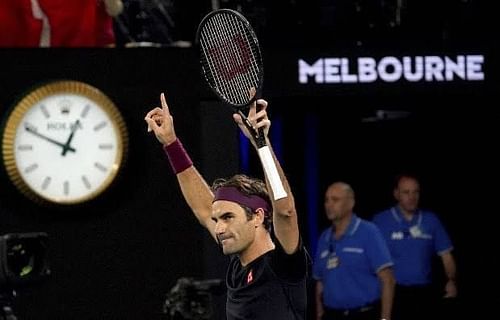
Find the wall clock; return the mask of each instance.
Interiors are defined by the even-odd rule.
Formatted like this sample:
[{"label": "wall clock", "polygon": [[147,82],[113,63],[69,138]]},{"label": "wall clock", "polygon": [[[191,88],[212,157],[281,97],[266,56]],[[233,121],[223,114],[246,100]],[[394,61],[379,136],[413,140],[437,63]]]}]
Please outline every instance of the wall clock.
[{"label": "wall clock", "polygon": [[96,88],[85,83],[76,81],[54,81],[35,88],[22,97],[9,114],[3,129],[2,146],[2,157],[8,175],[15,186],[30,199],[41,202],[64,205],[78,204],[94,199],[111,186],[124,162],[128,145],[128,136],[124,120],[116,105],[103,93]]}]

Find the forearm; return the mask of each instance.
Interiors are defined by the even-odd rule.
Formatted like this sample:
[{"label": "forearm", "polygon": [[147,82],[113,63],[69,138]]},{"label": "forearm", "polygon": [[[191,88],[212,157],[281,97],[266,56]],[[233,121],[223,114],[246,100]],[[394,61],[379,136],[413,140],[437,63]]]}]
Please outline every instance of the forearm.
[{"label": "forearm", "polygon": [[[268,188],[270,195],[271,200],[273,203],[274,214],[280,215],[288,217],[296,215],[294,198],[288,181],[284,172],[279,162],[269,141],[268,140],[267,144],[271,153],[274,163],[278,172],[279,178],[287,196],[283,198],[278,200],[274,200],[274,196],[272,188]],[[269,177],[266,175],[265,177],[267,186],[270,186]]]},{"label": "forearm", "polygon": [[208,228],[211,220],[211,206],[214,196],[206,182],[194,166],[191,167],[177,174],[177,178],[183,195],[187,203],[200,223],[204,226]]},{"label": "forearm", "polygon": [[321,319],[324,313],[324,309],[322,297],[323,291],[323,286],[322,282],[318,281],[316,283],[315,291],[315,295],[316,315],[316,319]]},{"label": "forearm", "polygon": [[393,302],[395,291],[395,286],[396,282],[393,274],[391,268],[387,268],[379,271],[379,277],[381,281],[381,319],[387,319],[387,320],[391,319],[392,312]]},{"label": "forearm", "polygon": [[456,264],[454,259],[451,253],[447,252],[441,256],[446,276],[448,280],[445,285],[445,291],[444,298],[451,298],[456,297],[458,292],[457,288],[456,279]]},{"label": "forearm", "polygon": [[300,239],[298,224],[298,220],[293,196],[287,179],[270,145],[268,144],[281,182],[286,193],[286,197],[274,201],[274,199],[269,181],[269,177],[266,176],[266,181],[273,206],[273,224],[276,237],[279,241],[285,251],[290,254],[296,251],[298,247]]},{"label": "forearm", "polygon": [[394,285],[389,285],[387,284],[382,286],[381,301],[381,318],[383,319],[387,319],[387,320],[391,319],[392,310],[394,294]]},{"label": "forearm", "polygon": [[200,223],[207,228],[214,237],[215,237],[214,231],[212,227],[211,214],[211,205],[214,197],[209,186],[201,175],[194,166],[189,156],[181,143],[177,138],[169,144],[164,146],[164,150],[169,160],[172,169],[176,175],[183,195],[187,203]]},{"label": "forearm", "polygon": [[451,252],[448,252],[443,254],[442,253],[441,257],[445,273],[446,276],[449,281],[456,281],[456,264]]}]

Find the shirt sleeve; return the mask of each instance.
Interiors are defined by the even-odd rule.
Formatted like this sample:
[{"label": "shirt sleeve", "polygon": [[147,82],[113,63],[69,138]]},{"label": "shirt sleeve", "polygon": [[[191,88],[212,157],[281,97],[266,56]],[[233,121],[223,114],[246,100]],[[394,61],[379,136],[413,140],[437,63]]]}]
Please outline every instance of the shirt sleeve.
[{"label": "shirt sleeve", "polygon": [[287,254],[279,243],[279,241],[275,241],[275,249],[272,255],[271,264],[273,269],[276,273],[278,277],[285,280],[292,281],[297,281],[302,280],[307,273],[308,266],[310,260],[306,248],[303,246],[302,239],[300,239],[298,249],[292,254]]},{"label": "shirt sleeve", "polygon": [[446,230],[441,222],[435,214],[431,215],[434,228],[434,245],[436,254],[440,255],[444,253],[453,249],[453,246],[451,241]]},{"label": "shirt sleeve", "polygon": [[385,268],[393,265],[390,253],[387,245],[378,227],[374,224],[369,224],[368,229],[371,235],[365,239],[367,240],[366,246],[367,250],[367,254],[370,264],[371,269],[376,273]]}]

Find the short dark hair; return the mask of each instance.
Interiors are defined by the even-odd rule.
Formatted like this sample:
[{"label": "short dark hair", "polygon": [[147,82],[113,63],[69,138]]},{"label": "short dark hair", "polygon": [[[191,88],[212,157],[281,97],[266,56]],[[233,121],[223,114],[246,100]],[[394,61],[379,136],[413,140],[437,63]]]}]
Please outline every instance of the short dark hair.
[{"label": "short dark hair", "polygon": [[[268,203],[271,212],[266,212],[263,224],[266,229],[271,233],[272,225],[272,206],[266,185],[262,180],[250,177],[246,175],[242,174],[238,174],[228,178],[222,178],[216,179],[213,183],[211,188],[213,192],[222,187],[235,187],[240,192],[245,195],[250,196],[257,196],[263,199]],[[252,219],[254,213],[252,209],[246,206],[239,204],[245,210],[248,220]]]},{"label": "short dark hair", "polygon": [[394,180],[394,189],[398,189],[400,181],[404,179],[410,179],[415,181],[420,184],[419,179],[416,174],[409,172],[404,172],[402,173],[397,174]]}]

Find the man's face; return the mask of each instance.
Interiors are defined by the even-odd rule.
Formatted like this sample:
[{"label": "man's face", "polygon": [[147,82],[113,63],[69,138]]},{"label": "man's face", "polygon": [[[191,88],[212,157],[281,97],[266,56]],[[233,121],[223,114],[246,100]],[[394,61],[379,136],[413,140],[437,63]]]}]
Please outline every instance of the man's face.
[{"label": "man's face", "polygon": [[329,187],[325,193],[324,206],[327,217],[330,221],[336,221],[340,220],[345,217],[352,212],[354,205],[354,200],[351,194],[346,191],[341,185],[336,185],[334,184]]},{"label": "man's face", "polygon": [[418,182],[413,179],[409,178],[403,178],[399,181],[398,186],[394,192],[394,195],[400,207],[405,211],[409,213],[415,212],[418,207],[420,194],[420,190]]},{"label": "man's face", "polygon": [[223,250],[223,253],[227,255],[232,254],[239,254],[251,246],[255,239],[256,227],[257,223],[255,214],[252,219],[248,221],[245,210],[238,204],[234,202],[223,200],[218,200],[213,203],[212,208],[212,219],[215,223],[215,233],[220,244]]}]

